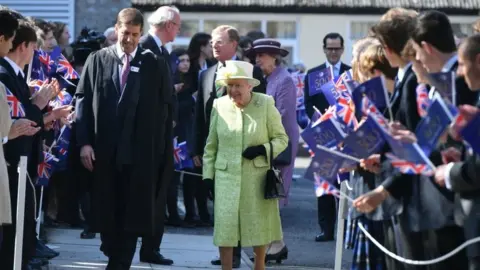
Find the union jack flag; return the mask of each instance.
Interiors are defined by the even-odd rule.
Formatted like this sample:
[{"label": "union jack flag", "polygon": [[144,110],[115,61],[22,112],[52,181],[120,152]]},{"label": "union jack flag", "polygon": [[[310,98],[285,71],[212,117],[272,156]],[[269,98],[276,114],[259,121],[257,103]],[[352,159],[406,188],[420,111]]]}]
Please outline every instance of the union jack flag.
[{"label": "union jack flag", "polygon": [[420,175],[431,176],[434,174],[434,169],[429,166],[430,165],[424,164],[417,164],[404,160],[401,159],[390,153],[386,153],[386,157],[390,160],[392,166],[401,173],[404,174]]},{"label": "union jack flag", "polygon": [[338,90],[344,91],[348,91],[348,89],[346,85],[345,84],[346,81],[351,80],[352,80],[352,77],[351,70],[350,70],[341,74],[335,83],[335,88]]},{"label": "union jack flag", "polygon": [[40,49],[36,52],[38,52],[38,57],[39,61],[44,65],[42,66],[46,68],[47,75],[50,71],[55,62],[52,58],[50,54],[51,53],[46,52],[41,49]]},{"label": "union jack flag", "polygon": [[330,106],[324,114],[322,114],[318,120],[320,122],[322,122],[336,116],[336,107],[334,106]]},{"label": "union jack flag", "polygon": [[14,96],[12,92],[8,89],[6,89],[7,99],[10,111],[10,116],[13,118],[21,118],[26,116],[26,113],[24,108],[20,101],[18,100],[16,96]]},{"label": "union jack flag", "polygon": [[362,111],[365,116],[371,115],[373,119],[374,120],[383,128],[387,131],[389,130],[388,123],[386,119],[380,112],[375,105],[368,97],[364,96],[362,100]]},{"label": "union jack flag", "polygon": [[430,105],[431,105],[431,101],[429,98],[428,94],[428,90],[425,84],[419,84],[416,89],[417,101],[417,109],[418,113],[421,117],[425,117],[427,114],[427,110]]},{"label": "union jack flag", "polygon": [[183,142],[178,144],[177,141],[177,137],[175,137],[174,140],[174,161],[175,169],[180,170],[180,169],[189,168],[193,168],[194,166],[193,161],[189,156],[187,147],[186,142]]},{"label": "union jack flag", "polygon": [[59,93],[55,98],[54,100],[50,101],[50,106],[52,106],[54,108],[62,106],[71,104],[73,98],[72,97],[69,93],[64,90],[63,90],[59,92]]},{"label": "union jack flag", "polygon": [[55,168],[55,164],[58,160],[50,153],[45,151],[43,152],[44,156],[44,160],[42,163],[38,165],[38,172],[37,170],[38,176],[37,185],[42,186],[47,186],[50,178]]},{"label": "union jack flag", "polygon": [[317,197],[321,197],[327,195],[332,195],[338,197],[340,197],[340,193],[338,189],[333,186],[327,181],[322,178],[318,173],[314,173],[314,180],[315,192]]},{"label": "union jack flag", "polygon": [[56,72],[65,79],[67,80],[78,79],[79,77],[78,73],[74,70],[72,66],[66,58],[61,54],[58,60]]},{"label": "union jack flag", "polygon": [[355,129],[358,125],[358,122],[355,116],[355,107],[353,103],[352,99],[345,98],[343,97],[339,97],[341,98],[337,99],[336,110],[337,117],[341,119],[347,126],[347,127]]}]

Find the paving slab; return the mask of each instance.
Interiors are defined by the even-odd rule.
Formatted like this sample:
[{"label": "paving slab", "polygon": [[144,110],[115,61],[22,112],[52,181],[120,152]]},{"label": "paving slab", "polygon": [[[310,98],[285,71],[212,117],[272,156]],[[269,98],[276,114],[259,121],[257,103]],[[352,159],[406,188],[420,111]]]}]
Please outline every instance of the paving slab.
[{"label": "paving slab", "polygon": [[[218,249],[213,245],[212,236],[196,235],[170,234],[165,234],[162,242],[161,251],[163,255],[173,260],[175,264],[171,266],[165,266],[142,263],[139,260],[139,256],[138,252],[141,244],[140,240],[137,245],[137,251],[134,258],[131,269],[179,270],[190,269],[220,269],[220,267],[211,265],[210,260],[218,255]],[[99,249],[101,243],[98,234],[95,239],[80,239],[80,231],[68,229],[53,229],[48,232],[49,238],[48,246],[60,252],[60,256],[50,261],[49,269],[105,269],[108,260]],[[242,261],[242,270],[250,269],[246,263]]]}]

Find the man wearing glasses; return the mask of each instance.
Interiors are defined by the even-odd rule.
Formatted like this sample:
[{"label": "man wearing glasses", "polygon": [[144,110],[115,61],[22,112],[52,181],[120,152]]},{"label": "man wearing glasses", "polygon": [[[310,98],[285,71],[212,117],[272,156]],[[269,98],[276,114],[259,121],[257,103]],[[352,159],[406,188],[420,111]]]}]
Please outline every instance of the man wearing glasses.
[{"label": "man wearing glasses", "polygon": [[[339,33],[328,33],[323,40],[323,49],[326,56],[326,62],[309,70],[308,71],[305,77],[304,99],[306,111],[309,118],[311,119],[314,112],[314,106],[323,113],[329,106],[329,104],[322,92],[311,97],[309,94],[308,74],[324,69],[331,66],[335,80],[344,72],[350,69],[351,67],[341,62],[341,57],[344,51],[344,39]],[[334,237],[334,231],[336,216],[336,209],[335,198],[331,195],[328,195],[317,198],[318,204],[318,220],[321,231],[315,238],[315,241],[319,242],[328,241],[333,241]]]}]

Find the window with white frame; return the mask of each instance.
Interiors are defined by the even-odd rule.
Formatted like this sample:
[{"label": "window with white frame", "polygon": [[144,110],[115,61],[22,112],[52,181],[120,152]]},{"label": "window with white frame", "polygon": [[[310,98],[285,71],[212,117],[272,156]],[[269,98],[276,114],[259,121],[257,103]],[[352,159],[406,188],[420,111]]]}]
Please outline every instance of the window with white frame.
[{"label": "window with white frame", "polygon": [[[268,37],[276,39],[281,43],[283,48],[290,52],[288,56],[284,58],[289,66],[290,65],[297,61],[298,48],[297,41],[297,24],[295,19],[289,20],[277,20],[273,19],[253,20],[247,20],[246,17],[232,16],[234,18],[217,18],[210,16],[207,18],[197,18],[202,15],[198,14],[190,13],[184,16],[183,12],[181,28],[178,35],[173,43],[166,46],[169,50],[180,47],[187,48],[191,38],[196,32],[202,32],[211,33],[213,29],[220,25],[230,25],[235,27],[239,31],[240,35],[245,35],[252,30],[260,30],[268,36]],[[145,31],[148,31],[148,24],[147,26]],[[148,18],[149,14],[144,17]]]},{"label": "window with white frame", "polygon": [[473,22],[469,23],[452,23],[453,32],[456,34],[460,34],[461,33],[465,34],[469,36],[473,34],[474,34],[473,23]]}]

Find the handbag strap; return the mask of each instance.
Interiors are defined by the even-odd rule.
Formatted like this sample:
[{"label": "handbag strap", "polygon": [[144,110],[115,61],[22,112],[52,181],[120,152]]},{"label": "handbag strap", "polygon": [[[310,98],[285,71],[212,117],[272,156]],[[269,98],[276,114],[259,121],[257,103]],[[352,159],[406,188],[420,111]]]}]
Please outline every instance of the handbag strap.
[{"label": "handbag strap", "polygon": [[271,141],[269,141],[270,151],[269,149],[270,155],[270,159],[269,157],[270,164],[270,168],[273,168],[273,149]]}]

